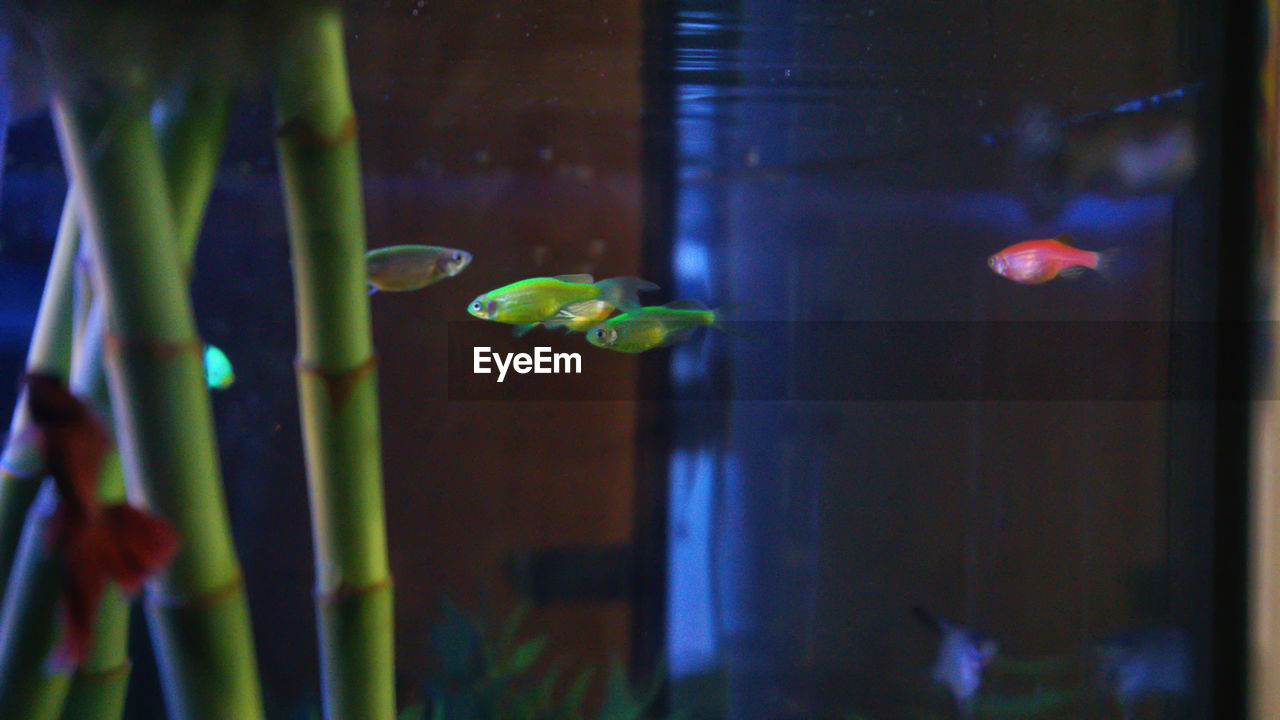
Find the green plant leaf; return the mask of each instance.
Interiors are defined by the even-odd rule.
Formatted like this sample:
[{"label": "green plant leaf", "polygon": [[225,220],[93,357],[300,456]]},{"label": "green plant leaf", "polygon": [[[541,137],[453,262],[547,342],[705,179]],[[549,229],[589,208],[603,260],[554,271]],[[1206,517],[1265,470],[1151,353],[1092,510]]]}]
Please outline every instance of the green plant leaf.
[{"label": "green plant leaf", "polygon": [[415,703],[404,708],[398,715],[397,720],[426,720],[426,705],[422,703]]},{"label": "green plant leaf", "polygon": [[473,683],[483,672],[483,662],[481,656],[481,646],[482,630],[478,627],[478,623],[470,618],[448,598],[442,601],[443,616],[432,628],[431,637],[434,650],[441,662],[442,669],[449,680],[463,685]]},{"label": "green plant leaf", "polygon": [[516,630],[527,615],[531,605],[526,601],[518,605],[510,614],[501,628],[497,639],[495,655],[500,656],[508,654],[514,644]]},{"label": "green plant leaf", "polygon": [[563,706],[563,716],[569,720],[582,720],[582,703],[595,670],[589,667],[581,671],[570,686],[565,695]]},{"label": "green plant leaf", "polygon": [[1078,691],[1047,689],[1031,693],[1011,696],[978,697],[975,706],[983,716],[995,718],[1031,718],[1050,713],[1054,713],[1078,700],[1082,693]]},{"label": "green plant leaf", "polygon": [[620,661],[615,658],[611,661],[608,677],[606,681],[605,693],[601,706],[599,716],[601,720],[633,720],[641,715],[644,708],[633,696],[626,673]]},{"label": "green plant leaf", "polygon": [[538,636],[522,644],[511,653],[510,657],[506,658],[502,664],[506,675],[516,675],[528,670],[541,654],[548,639],[544,636]]},{"label": "green plant leaf", "polygon": [[563,660],[557,660],[546,672],[533,690],[534,706],[539,717],[550,716],[553,711],[555,685],[564,669],[564,664]]}]

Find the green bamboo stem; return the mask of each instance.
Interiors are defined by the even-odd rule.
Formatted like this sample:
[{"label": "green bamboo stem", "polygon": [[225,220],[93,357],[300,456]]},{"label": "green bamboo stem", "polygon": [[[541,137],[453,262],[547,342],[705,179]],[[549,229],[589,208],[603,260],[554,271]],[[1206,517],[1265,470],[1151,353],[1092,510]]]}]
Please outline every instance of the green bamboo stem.
[{"label": "green bamboo stem", "polygon": [[[85,255],[86,245],[81,237],[80,248],[73,272],[72,286],[71,350],[73,359],[83,352],[85,325],[91,309],[93,298],[92,284],[87,259]],[[79,228],[79,217],[78,204],[72,217],[76,223],[77,235]]]},{"label": "green bamboo stem", "polygon": [[164,166],[173,214],[176,251],[181,265],[189,278],[200,229],[214,183],[223,148],[232,95],[230,85],[215,81],[194,82],[171,110],[170,119],[160,130]]},{"label": "green bamboo stem", "polygon": [[276,59],[275,91],[278,159],[286,201],[293,267],[298,336],[297,376],[305,447],[316,566],[316,595],[325,717],[368,720],[394,718],[394,660],[392,591],[386,549],[376,386],[364,263],[364,216],[354,111],[349,93],[340,12],[336,6],[322,5],[301,9],[288,21]]},{"label": "green bamboo stem", "polygon": [[[69,685],[61,715],[61,719],[108,720],[120,717],[123,711],[129,668],[127,652],[130,601],[114,583],[108,583],[98,606],[91,643],[86,656],[68,679]],[[78,395],[92,406],[107,426],[113,425],[101,349],[106,335],[106,305],[100,302],[93,305],[85,322],[81,352],[77,356],[72,381]],[[107,454],[98,478],[97,493],[104,505],[126,500],[126,491],[118,453],[113,450]]]},{"label": "green bamboo stem", "polygon": [[[174,108],[160,132],[163,145],[163,157],[176,230],[176,248],[181,266],[190,269],[205,208],[211,191],[223,145],[231,95],[229,88],[221,84],[195,83],[181,98],[179,107]],[[112,585],[101,601],[88,654],[74,675],[61,720],[104,720],[121,717],[130,668],[127,652],[129,620],[129,600]],[[99,479],[98,493],[105,505],[125,500],[125,486],[117,455],[113,452]],[[83,341],[89,357],[100,357],[105,328],[105,305],[95,302]],[[106,417],[110,402],[105,376],[99,362],[87,395]]]},{"label": "green bamboo stem", "polygon": [[83,193],[84,221],[93,228],[99,282],[110,310],[113,338],[105,347],[117,434],[131,498],[160,512],[176,526],[184,542],[172,565],[148,585],[147,610],[171,717],[183,718],[262,718],[259,682],[239,564],[232,547],[215,448],[208,394],[204,386],[201,351],[177,253],[172,244],[175,226],[159,148],[143,101],[127,90],[112,88],[106,103],[93,103],[55,93],[55,117],[66,165]]},{"label": "green bamboo stem", "polygon": [[61,553],[48,545],[47,538],[52,529],[50,524],[58,503],[57,492],[51,480],[45,480],[31,505],[21,537],[13,570],[14,581],[7,586],[0,620],[0,679],[0,716],[8,720],[51,720],[59,716],[69,684],[69,672],[52,669],[45,663],[60,636],[57,611],[64,569]]},{"label": "green bamboo stem", "polygon": [[[124,683],[116,677],[119,673],[102,672],[103,668],[127,667],[127,628],[129,605],[119,588],[109,584],[100,601],[91,651],[82,665],[73,672],[46,664],[58,635],[59,620],[56,611],[65,576],[59,552],[48,545],[50,509],[40,506],[30,511],[0,621],[0,718],[23,719],[68,717],[64,702],[80,706],[90,700],[95,714],[79,716],[107,720],[123,711]],[[74,393],[88,401],[106,423],[110,423],[107,390],[102,369],[102,353],[87,349],[100,348],[105,330],[105,306],[97,306],[86,323],[84,351],[76,355],[69,382]],[[100,474],[98,491],[104,502],[120,502],[125,494],[118,454],[109,452]],[[56,507],[58,500],[54,497],[36,501]],[[40,492],[46,494],[52,487],[48,482]]]},{"label": "green bamboo stem", "polygon": [[[79,233],[74,206],[74,190],[69,190],[65,203],[26,361],[26,370],[53,373],[66,378],[71,360],[70,346],[75,264],[79,246]],[[16,403],[9,434],[0,461],[0,589],[7,583],[28,509],[39,487],[43,472],[43,465],[27,406],[25,389]]]}]

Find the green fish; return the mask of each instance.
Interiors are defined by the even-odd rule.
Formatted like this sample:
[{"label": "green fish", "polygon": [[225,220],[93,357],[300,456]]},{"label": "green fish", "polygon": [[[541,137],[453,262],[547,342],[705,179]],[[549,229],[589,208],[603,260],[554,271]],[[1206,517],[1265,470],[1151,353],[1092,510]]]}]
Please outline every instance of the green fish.
[{"label": "green fish", "polygon": [[591,275],[579,274],[526,279],[483,294],[474,299],[468,307],[468,312],[477,318],[518,325],[536,324],[545,322],[569,324],[578,317],[578,310],[567,307],[592,300],[601,300],[615,308],[624,310],[640,308],[637,292],[658,289],[653,283],[634,277],[619,277],[594,282]]},{"label": "green fish", "polygon": [[226,354],[214,345],[205,345],[204,352],[204,361],[206,381],[209,389],[224,390],[231,386],[234,382],[235,378],[232,366]]},{"label": "green fish", "polygon": [[419,289],[445,278],[455,276],[468,266],[473,257],[466,251],[450,248],[420,245],[398,245],[371,250],[366,255],[367,278],[371,287],[370,294],[378,290],[389,291],[409,291]]},{"label": "green fish", "polygon": [[637,353],[658,347],[666,346],[689,339],[698,327],[708,326],[723,329],[718,325],[722,319],[720,311],[707,309],[705,305],[697,301],[678,301],[659,307],[643,307],[615,317],[588,331],[587,340],[595,346],[621,352]]},{"label": "green fish", "polygon": [[567,332],[583,332],[598,325],[608,318],[615,310],[613,305],[605,301],[596,299],[572,303],[559,309],[553,318],[539,323],[517,325],[516,336],[523,335],[533,328],[541,325],[548,328],[562,328]]}]

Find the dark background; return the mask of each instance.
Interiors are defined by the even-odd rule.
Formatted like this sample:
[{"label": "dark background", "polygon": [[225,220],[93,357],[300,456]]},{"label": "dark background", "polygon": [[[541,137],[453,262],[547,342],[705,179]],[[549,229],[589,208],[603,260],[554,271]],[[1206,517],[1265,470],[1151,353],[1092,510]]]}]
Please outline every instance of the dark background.
[{"label": "dark background", "polygon": [[[1096,690],[1091,651],[1105,635],[1131,627],[1172,623],[1191,631],[1197,668],[1186,702],[1148,704],[1140,717],[1209,717],[1212,667],[1234,650],[1213,610],[1225,549],[1215,546],[1215,483],[1232,483],[1212,452],[1224,433],[1213,392],[1220,270],[1218,232],[1220,59],[1215,11],[1192,2],[466,2],[347,2],[350,69],[360,124],[370,247],[417,242],[466,248],[476,259],[462,275],[416,293],[372,297],[402,700],[416,699],[430,663],[426,631],[444,594],[492,619],[526,596],[538,600],[527,626],[582,663],[619,656],[643,673],[667,658],[673,709],[691,705],[725,718],[896,717],[945,709],[925,675],[933,645],[906,610],[915,603],[990,632],[1007,658],[1067,657],[1069,669],[1050,682],[1084,694],[1055,717],[1118,716]],[[227,492],[251,601],[265,687],[280,717],[317,696],[312,568],[293,375],[291,288],[267,97],[251,88],[238,107],[198,255],[193,290],[201,332],[234,362],[238,383],[214,398]],[[634,357],[597,350],[578,337],[538,331],[521,339],[464,313],[474,295],[526,276],[571,273],[640,274],[664,285],[645,302],[692,298],[727,308],[756,341],[708,332],[688,345]],[[17,377],[61,201],[62,177],[47,118],[35,116],[11,128],[0,207],[0,370]],[[1085,176],[1018,150],[1036,116],[1063,132],[1062,149],[1089,154],[1104,130],[1139,139],[1179,121],[1196,128],[1197,171],[1157,190],[1130,193],[1103,174]],[[1013,242],[1068,233],[1085,249],[1124,248],[1133,261],[1124,275],[1022,287],[990,274],[985,257]],[[507,353],[542,345],[584,356],[582,377],[524,376],[518,390],[477,387],[460,362],[479,341]],[[153,672],[138,663],[132,713],[148,718]],[[998,666],[989,675],[989,692],[1023,692]],[[1145,97],[1136,113],[1112,109]]]}]

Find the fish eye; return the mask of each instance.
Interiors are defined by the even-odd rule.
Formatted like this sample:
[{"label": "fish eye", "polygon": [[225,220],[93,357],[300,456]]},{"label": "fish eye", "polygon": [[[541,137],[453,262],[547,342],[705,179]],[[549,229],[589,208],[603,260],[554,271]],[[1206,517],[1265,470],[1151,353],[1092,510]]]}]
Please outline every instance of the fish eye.
[{"label": "fish eye", "polygon": [[452,259],[456,262],[462,262],[464,258],[464,254],[461,252],[456,252]]},{"label": "fish eye", "polygon": [[482,304],[480,300],[475,300],[471,305],[471,310],[479,312],[482,308]]}]

